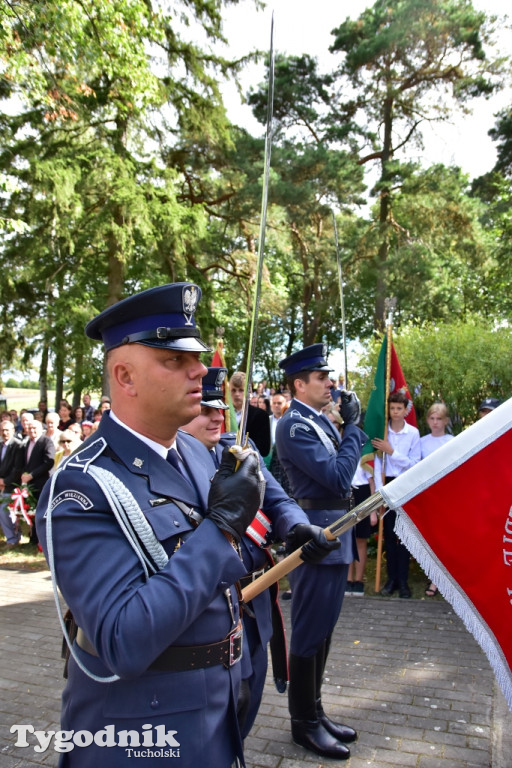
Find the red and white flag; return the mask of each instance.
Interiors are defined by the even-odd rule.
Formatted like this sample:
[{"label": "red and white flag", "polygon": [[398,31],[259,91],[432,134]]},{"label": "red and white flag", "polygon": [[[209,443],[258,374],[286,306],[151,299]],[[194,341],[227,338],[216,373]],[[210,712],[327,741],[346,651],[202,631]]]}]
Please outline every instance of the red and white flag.
[{"label": "red and white flag", "polygon": [[512,398],[380,490],[387,505],[398,512],[395,530],[408,549],[464,622],[486,654],[509,706],[512,711],[512,473],[510,468],[512,452]]}]

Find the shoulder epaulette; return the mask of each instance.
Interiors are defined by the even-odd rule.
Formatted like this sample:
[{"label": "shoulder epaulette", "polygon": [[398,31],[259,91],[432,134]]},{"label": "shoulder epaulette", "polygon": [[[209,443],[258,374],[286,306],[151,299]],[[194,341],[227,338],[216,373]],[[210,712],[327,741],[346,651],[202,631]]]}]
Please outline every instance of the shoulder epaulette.
[{"label": "shoulder epaulette", "polygon": [[63,468],[67,468],[78,469],[86,473],[89,465],[103,453],[107,447],[106,440],[102,437],[95,440],[71,455],[63,464]]}]

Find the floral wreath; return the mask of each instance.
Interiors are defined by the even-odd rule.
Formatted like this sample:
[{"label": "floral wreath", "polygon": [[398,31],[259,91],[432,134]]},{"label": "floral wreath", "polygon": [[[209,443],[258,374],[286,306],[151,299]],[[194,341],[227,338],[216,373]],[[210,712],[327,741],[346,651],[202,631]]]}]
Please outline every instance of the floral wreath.
[{"label": "floral wreath", "polygon": [[36,508],[36,501],[29,485],[23,484],[20,486],[16,486],[11,496],[12,501],[8,506],[11,521],[15,523],[19,515],[22,516],[29,526],[32,526]]}]

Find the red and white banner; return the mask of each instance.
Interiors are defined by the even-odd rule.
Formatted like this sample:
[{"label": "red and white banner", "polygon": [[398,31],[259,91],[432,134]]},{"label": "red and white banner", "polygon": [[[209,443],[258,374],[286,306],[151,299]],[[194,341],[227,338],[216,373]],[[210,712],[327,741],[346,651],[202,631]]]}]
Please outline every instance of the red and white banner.
[{"label": "red and white banner", "polygon": [[512,398],[380,490],[388,506],[397,511],[396,533],[464,622],[486,654],[509,706],[512,711]]}]

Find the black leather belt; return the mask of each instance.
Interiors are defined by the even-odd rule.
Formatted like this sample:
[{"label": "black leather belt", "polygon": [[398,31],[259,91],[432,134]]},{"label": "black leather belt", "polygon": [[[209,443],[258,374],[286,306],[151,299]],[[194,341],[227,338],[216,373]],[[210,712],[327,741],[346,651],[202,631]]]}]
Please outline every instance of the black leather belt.
[{"label": "black leather belt", "polygon": [[330,497],[328,498],[300,498],[296,500],[298,505],[304,510],[350,510],[353,506],[353,497],[337,498]]},{"label": "black leather belt", "polygon": [[[163,671],[185,671],[215,666],[221,664],[227,668],[238,662],[242,656],[243,634],[242,624],[240,620],[236,628],[224,639],[216,643],[197,646],[170,646],[150,665],[149,669]],[[98,655],[94,647],[87,638],[80,627],[77,631],[76,641],[81,649],[94,656]]]},{"label": "black leather belt", "polygon": [[242,589],[249,585],[255,580],[261,576],[268,568],[264,567],[259,570],[253,572],[243,577],[239,580],[240,588]]}]

